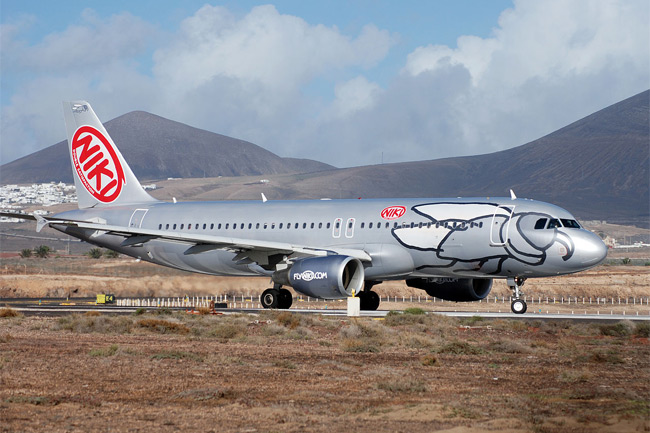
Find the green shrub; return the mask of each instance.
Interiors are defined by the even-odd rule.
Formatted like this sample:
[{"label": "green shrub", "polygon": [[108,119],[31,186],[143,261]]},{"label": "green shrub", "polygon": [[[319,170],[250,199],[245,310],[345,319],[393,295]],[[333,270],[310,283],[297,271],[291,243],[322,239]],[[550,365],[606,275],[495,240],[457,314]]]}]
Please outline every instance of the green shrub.
[{"label": "green shrub", "polygon": [[635,327],[634,334],[639,337],[643,337],[646,338],[650,337],[650,323],[646,321],[641,321],[643,322],[636,322]]},{"label": "green shrub", "polygon": [[32,257],[32,255],[33,251],[30,249],[22,249],[20,253],[20,257],[23,258],[27,258]]},{"label": "green shrub", "polygon": [[402,377],[400,378],[383,382],[378,383],[377,386],[378,389],[394,393],[423,393],[428,390],[425,384],[420,381],[413,379]]},{"label": "green shrub", "polygon": [[108,357],[112,356],[116,354],[118,350],[118,345],[114,344],[106,348],[94,349],[93,348],[90,352],[90,356],[97,357]]},{"label": "green shrub", "polygon": [[41,245],[34,249],[34,254],[39,258],[48,258],[50,254],[54,252],[56,250],[54,250],[48,246],[44,245]]},{"label": "green shrub", "polygon": [[102,257],[103,253],[101,249],[99,248],[91,248],[86,254],[88,257],[94,259],[98,259]]},{"label": "green shrub", "polygon": [[484,353],[484,350],[479,347],[470,344],[466,342],[456,340],[446,344],[438,350],[438,353],[446,354],[465,355],[476,355]]},{"label": "green shrub", "polygon": [[600,332],[602,335],[609,336],[614,336],[618,337],[629,336],[631,333],[631,329],[630,325],[626,322],[618,322],[614,324],[603,324],[599,326]]},{"label": "green shrub", "polygon": [[111,259],[118,258],[120,255],[120,253],[116,251],[112,250],[105,250],[103,253],[104,257],[107,258]]}]

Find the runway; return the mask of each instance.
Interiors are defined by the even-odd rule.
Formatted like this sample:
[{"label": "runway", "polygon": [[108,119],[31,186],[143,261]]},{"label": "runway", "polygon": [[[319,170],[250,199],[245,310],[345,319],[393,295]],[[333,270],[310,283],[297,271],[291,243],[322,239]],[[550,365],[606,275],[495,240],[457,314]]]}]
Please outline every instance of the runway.
[{"label": "runway", "polygon": [[[134,314],[139,311],[145,310],[149,312],[154,312],[161,309],[157,307],[147,307],[104,305],[96,305],[91,298],[76,299],[72,301],[61,299],[48,299],[44,300],[28,299],[5,299],[0,300],[0,306],[9,307],[26,315],[58,316],[76,313],[82,314],[90,312],[97,312],[105,314]],[[454,311],[446,311],[426,310],[427,314],[438,314],[453,317],[461,318],[480,317],[484,319],[554,320],[589,321],[618,321],[622,320],[643,321],[650,321],[650,315],[638,314],[616,314],[609,312],[588,313],[574,312],[570,313],[530,311],[522,315],[518,315],[508,312]],[[347,316],[347,309],[311,309],[293,308],[288,311],[299,314],[335,316]],[[216,308],[213,314],[249,314],[253,315],[268,311],[262,308]],[[379,310],[375,311],[360,311],[360,317],[380,319],[386,316],[391,310]],[[185,311],[192,312],[193,308],[181,307],[163,307],[173,311]]]}]

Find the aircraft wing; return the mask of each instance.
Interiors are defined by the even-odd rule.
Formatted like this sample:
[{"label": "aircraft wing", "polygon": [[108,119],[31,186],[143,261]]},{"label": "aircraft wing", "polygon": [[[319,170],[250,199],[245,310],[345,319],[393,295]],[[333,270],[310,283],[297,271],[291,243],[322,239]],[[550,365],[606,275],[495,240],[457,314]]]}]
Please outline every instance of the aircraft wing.
[{"label": "aircraft wing", "polygon": [[184,254],[189,255],[220,249],[237,252],[235,259],[239,261],[248,260],[263,265],[267,265],[269,256],[279,254],[296,257],[325,256],[333,254],[345,255],[369,262],[371,261],[370,255],[361,249],[352,249],[333,247],[323,248],[289,243],[209,235],[197,233],[184,233],[161,230],[111,225],[92,222],[62,219],[21,214],[6,214],[0,212],[0,216],[6,216],[18,218],[21,216],[25,219],[36,219],[39,231],[44,225],[60,225],[94,230],[100,233],[127,236],[120,246],[128,246],[139,245],[154,240],[186,244],[188,247]]}]

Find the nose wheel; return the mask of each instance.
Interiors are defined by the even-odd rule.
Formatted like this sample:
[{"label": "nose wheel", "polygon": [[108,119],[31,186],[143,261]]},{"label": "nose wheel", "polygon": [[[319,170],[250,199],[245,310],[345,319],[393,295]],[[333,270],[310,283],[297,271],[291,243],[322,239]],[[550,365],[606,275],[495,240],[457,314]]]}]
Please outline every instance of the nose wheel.
[{"label": "nose wheel", "polygon": [[511,311],[515,314],[524,314],[527,310],[527,305],[525,300],[521,299],[523,292],[521,292],[520,287],[525,283],[525,278],[519,277],[514,278],[508,278],[507,283],[509,287],[513,292],[513,299],[511,303]]}]

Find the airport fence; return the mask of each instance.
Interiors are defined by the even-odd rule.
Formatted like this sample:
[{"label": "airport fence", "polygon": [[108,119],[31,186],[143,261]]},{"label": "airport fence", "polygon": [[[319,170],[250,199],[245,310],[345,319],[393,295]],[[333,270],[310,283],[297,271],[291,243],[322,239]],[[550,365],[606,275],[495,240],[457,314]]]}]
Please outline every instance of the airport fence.
[{"label": "airport fence", "polygon": [[[118,298],[116,302],[118,306],[145,307],[196,308],[208,308],[212,304],[225,304],[230,308],[261,308],[258,295],[226,294],[226,295],[204,296],[167,297],[161,298]],[[650,306],[650,297],[576,297],[554,296],[524,296],[523,299],[531,306],[535,305],[600,306]],[[410,303],[457,304],[456,302],[443,300],[435,297],[425,296],[381,296],[381,302]],[[488,296],[476,303],[495,304],[510,304],[513,298],[509,297]],[[305,296],[295,296],[294,301],[294,308],[302,303],[320,303],[324,304],[334,302]]]}]

